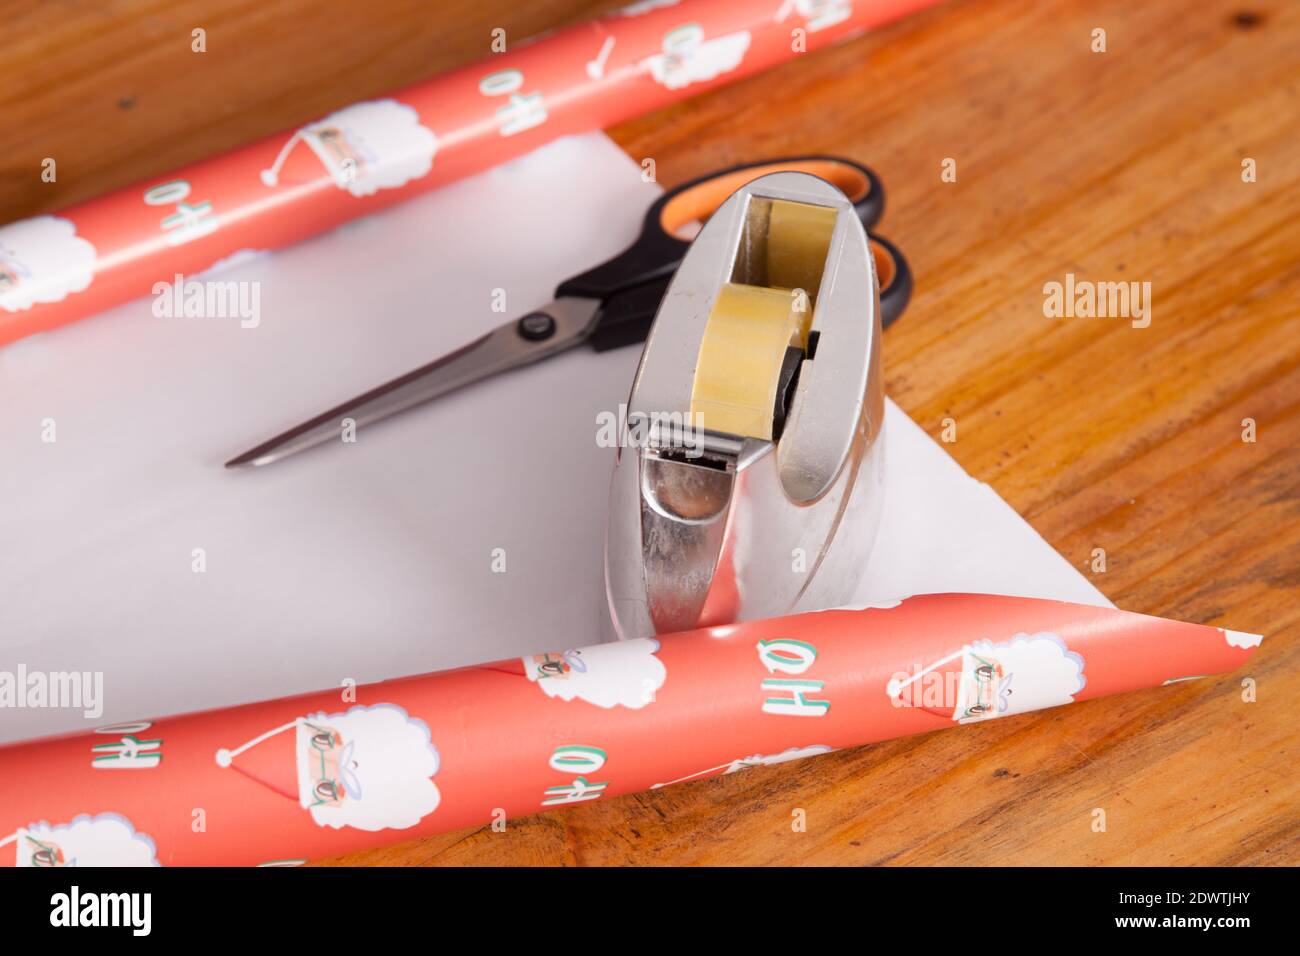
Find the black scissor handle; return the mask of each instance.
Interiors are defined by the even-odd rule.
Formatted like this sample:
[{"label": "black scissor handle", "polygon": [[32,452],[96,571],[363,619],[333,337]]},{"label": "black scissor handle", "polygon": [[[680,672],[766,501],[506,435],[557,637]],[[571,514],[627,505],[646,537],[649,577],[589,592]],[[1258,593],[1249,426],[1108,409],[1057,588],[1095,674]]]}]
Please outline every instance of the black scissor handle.
[{"label": "black scissor handle", "polygon": [[560,284],[555,297],[576,296],[606,300],[622,292],[673,274],[691,243],[677,234],[688,223],[705,221],[733,192],[762,175],[779,172],[805,172],[826,179],[848,196],[864,225],[870,228],[879,220],[884,204],[884,191],[878,177],[865,165],[835,156],[804,156],[745,164],[718,171],[676,187],[659,198],[648,210],[640,236],[628,249],[606,262]]},{"label": "black scissor handle", "polygon": [[[644,342],[672,278],[669,275],[615,294],[603,303],[601,316],[588,343],[598,352]],[[887,328],[901,316],[910,300],[913,284],[911,269],[902,253],[888,240],[872,235],[869,242],[881,288],[880,299],[882,328]]]},{"label": "black scissor handle", "polygon": [[913,277],[911,269],[906,259],[894,244],[882,237],[871,235],[869,240],[880,287],[881,321],[882,329],[890,326],[902,315],[910,301],[913,289]]}]

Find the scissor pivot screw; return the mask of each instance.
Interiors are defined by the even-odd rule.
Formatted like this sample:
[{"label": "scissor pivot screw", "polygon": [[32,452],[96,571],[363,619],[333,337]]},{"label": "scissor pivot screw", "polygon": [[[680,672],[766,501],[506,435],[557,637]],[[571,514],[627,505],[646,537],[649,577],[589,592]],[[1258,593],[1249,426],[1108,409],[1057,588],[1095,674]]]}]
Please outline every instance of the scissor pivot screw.
[{"label": "scissor pivot screw", "polygon": [[518,333],[525,339],[535,341],[547,339],[555,333],[557,327],[555,319],[546,313],[538,312],[523,316],[518,323]]}]

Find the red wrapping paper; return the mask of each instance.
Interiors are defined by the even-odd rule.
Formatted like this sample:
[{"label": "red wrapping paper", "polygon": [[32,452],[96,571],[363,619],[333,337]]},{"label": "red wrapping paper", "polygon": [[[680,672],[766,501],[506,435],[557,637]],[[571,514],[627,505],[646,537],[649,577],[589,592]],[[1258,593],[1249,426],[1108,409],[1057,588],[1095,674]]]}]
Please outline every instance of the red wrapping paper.
[{"label": "red wrapping paper", "polygon": [[61,211],[0,226],[0,345],[159,290],[157,284],[203,273],[237,254],[280,247],[514,157],[562,135],[602,128],[753,73],[797,55],[796,46],[812,51],[934,2],[922,0],[642,0],[610,16],[513,46],[508,52],[377,99],[349,106],[303,127]]},{"label": "red wrapping paper", "polygon": [[126,725],[0,748],[0,865],[82,865],[261,864],[328,856],[492,821],[873,742],[1232,670],[1246,661],[1260,637],[1110,609],[991,595],[940,594],[910,598],[890,608],[826,611],[579,649],[557,649],[520,659],[227,709]]}]

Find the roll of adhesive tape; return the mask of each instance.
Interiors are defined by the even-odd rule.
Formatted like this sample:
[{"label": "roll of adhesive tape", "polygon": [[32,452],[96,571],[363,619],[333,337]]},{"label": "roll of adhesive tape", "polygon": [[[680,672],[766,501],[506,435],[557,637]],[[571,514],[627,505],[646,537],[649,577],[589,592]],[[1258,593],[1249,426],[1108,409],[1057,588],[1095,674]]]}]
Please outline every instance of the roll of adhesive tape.
[{"label": "roll of adhesive tape", "polygon": [[719,290],[705,330],[696,365],[691,402],[692,422],[712,431],[770,440],[773,436],[773,416],[782,365],[788,347],[806,348],[807,323],[812,315],[790,291],[728,282]]},{"label": "roll of adhesive tape", "polygon": [[834,208],[804,203],[775,200],[771,204],[766,245],[766,285],[780,288],[805,290],[809,299],[815,300],[824,270],[837,213]]}]

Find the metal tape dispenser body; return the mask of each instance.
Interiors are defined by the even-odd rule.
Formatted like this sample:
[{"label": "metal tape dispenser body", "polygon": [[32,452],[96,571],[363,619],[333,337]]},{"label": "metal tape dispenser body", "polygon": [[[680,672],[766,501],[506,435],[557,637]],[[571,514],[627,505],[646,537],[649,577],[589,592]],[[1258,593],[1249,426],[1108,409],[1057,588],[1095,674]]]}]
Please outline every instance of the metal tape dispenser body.
[{"label": "metal tape dispenser body", "polygon": [[882,486],[883,399],[879,287],[866,233],[849,200],[830,183],[805,173],[781,172],[760,177],[739,189],[710,218],[685,256],[655,317],[633,385],[612,480],[606,548],[606,585],[612,624],[619,638],[634,638],[847,603],[865,567],[879,520]]}]

